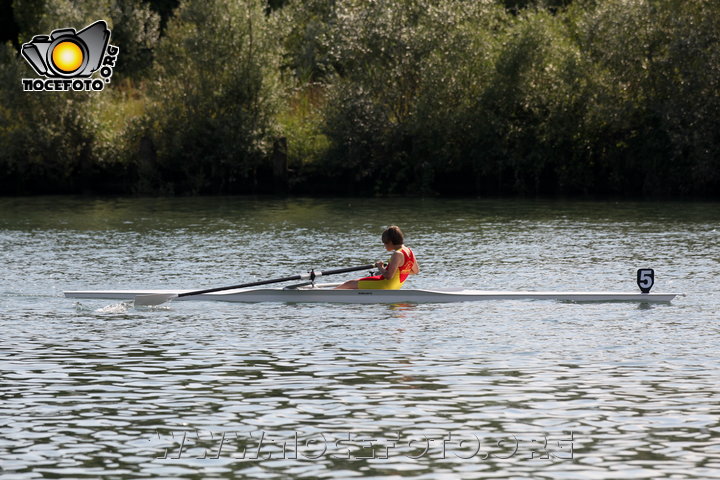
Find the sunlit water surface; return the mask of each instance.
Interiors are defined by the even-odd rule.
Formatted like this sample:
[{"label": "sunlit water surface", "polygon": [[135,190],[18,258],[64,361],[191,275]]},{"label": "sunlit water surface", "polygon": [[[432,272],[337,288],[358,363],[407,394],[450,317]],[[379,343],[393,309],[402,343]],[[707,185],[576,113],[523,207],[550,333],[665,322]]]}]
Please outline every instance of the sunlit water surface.
[{"label": "sunlit water surface", "polygon": [[[720,325],[720,206],[716,203],[648,203],[387,199],[292,200],[236,198],[180,199],[0,198],[0,476],[3,480],[39,478],[404,478],[693,479],[720,478]],[[64,299],[64,289],[203,288],[296,274],[307,270],[361,265],[386,257],[379,238],[384,225],[402,225],[423,269],[405,288],[461,287],[513,290],[636,290],[635,269],[648,266],[656,270],[656,290],[686,293],[669,304],[648,306],[629,303],[579,304],[539,301],[497,301],[451,304],[386,305],[175,303],[141,311],[123,302]]]}]

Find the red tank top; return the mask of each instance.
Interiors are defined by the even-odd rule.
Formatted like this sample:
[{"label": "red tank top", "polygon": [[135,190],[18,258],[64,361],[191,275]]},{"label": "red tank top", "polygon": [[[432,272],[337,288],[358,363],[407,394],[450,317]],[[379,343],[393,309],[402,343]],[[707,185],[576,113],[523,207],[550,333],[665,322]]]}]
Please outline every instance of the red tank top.
[{"label": "red tank top", "polygon": [[403,246],[399,251],[403,254],[404,258],[404,262],[398,269],[400,274],[399,278],[401,283],[405,281],[412,271],[415,264],[415,259],[414,254],[410,248]]}]

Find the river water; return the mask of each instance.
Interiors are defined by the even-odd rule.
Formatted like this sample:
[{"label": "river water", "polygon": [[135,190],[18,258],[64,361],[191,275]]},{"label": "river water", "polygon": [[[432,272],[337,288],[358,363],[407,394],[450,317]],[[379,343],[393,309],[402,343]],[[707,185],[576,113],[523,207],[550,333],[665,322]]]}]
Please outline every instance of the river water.
[{"label": "river water", "polygon": [[[3,480],[41,478],[210,478],[543,479],[720,478],[720,276],[720,203],[653,203],[507,200],[197,198],[168,199],[39,197],[0,200],[0,476]],[[386,257],[378,236],[387,224],[400,224],[419,260],[422,274],[409,280],[406,288],[462,287],[508,290],[636,290],[636,268],[655,268],[655,290],[686,293],[669,304],[641,305],[630,303],[578,304],[547,301],[496,301],[450,304],[389,305],[174,303],[142,311],[120,301],[64,299],[62,291],[76,289],[203,288],[296,274],[307,270],[363,265]]]}]

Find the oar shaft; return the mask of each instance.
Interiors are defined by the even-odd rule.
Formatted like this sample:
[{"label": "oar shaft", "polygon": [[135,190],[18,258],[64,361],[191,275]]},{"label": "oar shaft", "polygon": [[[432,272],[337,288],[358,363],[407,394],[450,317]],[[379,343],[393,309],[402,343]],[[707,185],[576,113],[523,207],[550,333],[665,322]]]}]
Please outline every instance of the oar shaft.
[{"label": "oar shaft", "polygon": [[245,288],[270,284],[277,283],[300,280],[313,279],[317,277],[369,269],[374,268],[374,265],[371,264],[358,267],[352,267],[315,272],[261,281],[247,283],[231,286],[219,287],[201,290],[182,293],[178,294],[177,297],[182,297],[235,289]]},{"label": "oar shaft", "polygon": [[325,276],[335,274],[347,273],[350,272],[364,270],[370,270],[376,267],[374,264],[363,265],[365,266],[355,267],[351,267],[338,269],[334,269],[325,271],[315,272],[315,276]]},{"label": "oar shaft", "polygon": [[210,293],[226,290],[244,288],[274,283],[279,283],[289,281],[301,280],[304,277],[301,275],[292,276],[269,280],[253,282],[231,286],[213,288],[201,290],[182,293],[177,295],[180,297]]}]

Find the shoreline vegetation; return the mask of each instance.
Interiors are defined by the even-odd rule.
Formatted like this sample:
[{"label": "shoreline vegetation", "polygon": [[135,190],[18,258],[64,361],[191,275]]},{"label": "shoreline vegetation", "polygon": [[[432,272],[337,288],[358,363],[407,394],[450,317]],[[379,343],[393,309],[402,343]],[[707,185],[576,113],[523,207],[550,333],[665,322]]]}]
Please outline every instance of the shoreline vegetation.
[{"label": "shoreline vegetation", "polygon": [[[78,1],[6,0],[2,2],[0,56],[0,195],[59,194],[213,195],[231,194],[481,196],[601,196],[640,198],[720,198],[720,3],[715,0],[278,0],[124,0]],[[82,28],[99,19],[106,20],[112,32],[110,43],[121,48],[111,83],[101,92],[22,92],[22,79],[37,76],[19,54],[20,44],[61,27]]]}]

